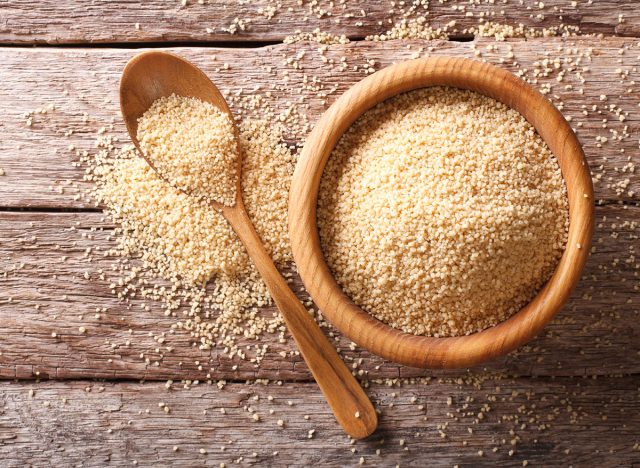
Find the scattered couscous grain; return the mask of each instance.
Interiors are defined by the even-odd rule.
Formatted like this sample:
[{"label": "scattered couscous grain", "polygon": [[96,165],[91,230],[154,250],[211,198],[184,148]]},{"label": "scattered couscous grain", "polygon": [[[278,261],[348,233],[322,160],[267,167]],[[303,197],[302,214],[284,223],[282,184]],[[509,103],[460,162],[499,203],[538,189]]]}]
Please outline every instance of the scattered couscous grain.
[{"label": "scattered couscous grain", "polygon": [[137,137],[142,151],[162,176],[174,186],[190,195],[217,201],[225,205],[231,206],[235,204],[240,154],[235,136],[234,125],[229,115],[211,104],[195,98],[172,95],[156,100],[138,121]]},{"label": "scattered couscous grain", "polygon": [[339,284],[354,301],[387,325],[418,335],[455,336],[479,331],[507,318],[530,300],[551,275],[565,247],[568,222],[568,205],[565,187],[557,161],[533,127],[517,112],[496,101],[473,92],[446,88],[428,88],[399,95],[366,112],[341,138],[328,161],[321,182],[318,210],[318,221],[324,255]]},{"label": "scattered couscous grain", "polygon": [[[117,226],[115,233],[117,248],[107,253],[115,257],[140,259],[142,266],[130,266],[128,262],[118,262],[122,278],[111,286],[122,297],[129,295],[162,301],[166,308],[165,314],[178,317],[178,312],[185,312],[175,327],[189,331],[203,350],[218,344],[226,347],[229,355],[246,356],[246,351],[239,352],[235,344],[235,336],[255,337],[264,332],[277,332],[282,320],[278,314],[271,317],[260,316],[255,308],[270,303],[268,292],[244,248],[220,213],[205,200],[189,196],[162,180],[132,148],[118,149],[108,136],[98,141],[98,151],[89,162],[87,178],[95,182],[94,199],[102,203]],[[267,249],[278,266],[283,266],[291,260],[287,227],[287,198],[295,157],[281,140],[282,129],[265,121],[245,120],[239,127],[240,142],[244,153],[242,161],[242,195],[248,212]],[[267,348],[255,346],[257,355],[251,358],[259,363]],[[156,281],[149,281],[152,277],[170,280],[173,287],[167,288]]]}]

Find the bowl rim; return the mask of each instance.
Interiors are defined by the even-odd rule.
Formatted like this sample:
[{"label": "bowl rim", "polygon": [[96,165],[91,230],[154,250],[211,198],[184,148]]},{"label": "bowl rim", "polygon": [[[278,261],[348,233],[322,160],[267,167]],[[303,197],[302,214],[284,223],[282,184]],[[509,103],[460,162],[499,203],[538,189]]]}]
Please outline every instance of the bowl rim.
[{"label": "bowl rim", "polygon": [[[289,199],[289,231],[294,259],[304,286],[321,311],[339,331],[360,346],[379,356],[397,363],[415,367],[442,368],[468,367],[505,354],[532,339],[561,309],[579,280],[589,254],[594,222],[594,201],[591,174],[582,148],[573,130],[560,112],[538,91],[508,71],[494,65],[465,58],[441,56],[411,60],[389,66],[359,81],[338,98],[320,118],[307,138],[294,172]],[[566,185],[569,204],[569,230],[564,252],[552,276],[532,300],[508,319],[496,325],[470,335],[438,338],[414,335],[388,326],[357,306],[345,293],[332,276],[321,249],[316,214],[319,185],[326,162],[339,139],[358,117],[379,103],[397,94],[430,86],[447,86],[475,91],[499,101],[523,115],[535,128],[557,158]]]}]

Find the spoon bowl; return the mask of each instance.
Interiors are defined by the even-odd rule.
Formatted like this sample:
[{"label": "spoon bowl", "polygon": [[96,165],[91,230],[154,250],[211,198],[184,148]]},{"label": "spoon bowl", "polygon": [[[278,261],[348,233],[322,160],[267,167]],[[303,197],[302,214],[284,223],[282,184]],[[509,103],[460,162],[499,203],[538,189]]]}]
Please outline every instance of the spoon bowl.
[{"label": "spoon bowl", "polygon": [[[229,116],[233,126],[236,142],[239,138],[238,131],[231,111],[225,99],[219,90],[206,74],[197,67],[186,60],[169,53],[158,51],[150,51],[135,56],[128,62],[123,71],[120,83],[120,98],[121,112],[131,139],[139,153],[156,172],[159,176],[172,185],[174,184],[159,172],[154,165],[152,160],[142,151],[137,137],[138,127],[138,121],[157,99],[169,96],[173,94],[184,97],[192,97],[211,104]],[[240,188],[240,178],[242,166],[242,156],[238,160],[236,200],[241,197]],[[223,205],[214,200],[209,201],[220,209]]]},{"label": "spoon bowl", "polygon": [[[255,229],[247,213],[242,200],[241,179],[242,152],[240,151],[235,205],[229,206],[210,200],[211,204],[221,212],[245,247],[266,285],[306,363],[323,393],[337,420],[348,434],[355,438],[366,438],[376,429],[378,420],[376,411],[356,379],[338,355],[317,324],[278,271]],[[161,178],[173,186],[172,181],[161,175],[142,151],[137,138],[138,120],[157,99],[175,94],[184,97],[192,97],[210,103],[229,115],[231,122],[235,122],[233,116],[224,98],[218,89],[200,69],[184,59],[165,52],[153,51],[143,53],[132,58],[123,71],[120,86],[121,111],[131,138],[138,151]],[[234,124],[235,139],[240,150],[238,131]]]}]

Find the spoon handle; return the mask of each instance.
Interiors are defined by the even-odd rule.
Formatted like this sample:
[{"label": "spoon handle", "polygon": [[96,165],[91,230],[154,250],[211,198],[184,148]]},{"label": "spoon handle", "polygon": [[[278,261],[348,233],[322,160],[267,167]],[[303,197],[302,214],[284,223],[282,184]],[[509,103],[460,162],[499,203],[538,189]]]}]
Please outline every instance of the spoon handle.
[{"label": "spoon handle", "polygon": [[347,434],[358,439],[367,437],[376,429],[378,420],[376,411],[364,391],[323,333],[316,322],[290,288],[275,266],[253,226],[244,208],[240,203],[233,207],[226,207],[222,209],[224,215],[246,248],[284,319],[291,334],[294,338],[306,363],[323,393],[337,420]]}]

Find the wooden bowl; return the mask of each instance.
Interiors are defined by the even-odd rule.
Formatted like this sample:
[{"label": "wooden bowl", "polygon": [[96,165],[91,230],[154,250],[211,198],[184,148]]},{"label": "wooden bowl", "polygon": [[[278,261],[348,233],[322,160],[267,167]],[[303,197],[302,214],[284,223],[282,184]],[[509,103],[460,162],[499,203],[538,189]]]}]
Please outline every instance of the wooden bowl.
[{"label": "wooden bowl", "polygon": [[[470,366],[507,353],[530,340],[552,319],[565,303],[578,281],[589,253],[594,221],[594,202],[591,175],[581,147],[576,136],[560,112],[544,97],[530,86],[507,71],[492,65],[462,58],[440,57],[413,60],[390,66],[362,80],[347,91],[324,113],[307,139],[294,173],[289,202],[289,228],[294,258],[304,285],[323,314],[347,337],[373,353],[401,364],[418,367],[451,368]],[[430,86],[447,86],[472,90],[495,99],[518,111],[532,124],[557,158],[567,187],[570,221],[567,245],[552,277],[532,301],[509,319],[485,330],[466,336],[440,338],[417,336],[389,327],[353,303],[333,278],[322,253],[316,221],[316,210],[320,180],[325,164],[338,140],[355,120],[377,104],[399,93]]]}]

